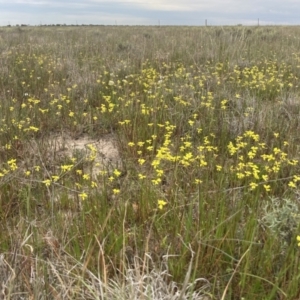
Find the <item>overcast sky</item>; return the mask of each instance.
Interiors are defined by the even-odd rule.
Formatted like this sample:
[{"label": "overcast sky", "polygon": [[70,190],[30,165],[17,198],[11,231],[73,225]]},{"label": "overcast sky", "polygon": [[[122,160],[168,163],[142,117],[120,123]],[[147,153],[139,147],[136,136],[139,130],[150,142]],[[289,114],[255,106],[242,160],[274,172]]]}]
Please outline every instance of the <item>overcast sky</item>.
[{"label": "overcast sky", "polygon": [[208,25],[234,25],[238,24],[249,25],[256,25],[258,21],[262,25],[268,24],[273,25],[295,25],[300,24],[300,0],[197,0],[0,0],[0,26],[23,24],[33,25],[54,24],[79,24],[132,25],[204,25],[206,19]]}]

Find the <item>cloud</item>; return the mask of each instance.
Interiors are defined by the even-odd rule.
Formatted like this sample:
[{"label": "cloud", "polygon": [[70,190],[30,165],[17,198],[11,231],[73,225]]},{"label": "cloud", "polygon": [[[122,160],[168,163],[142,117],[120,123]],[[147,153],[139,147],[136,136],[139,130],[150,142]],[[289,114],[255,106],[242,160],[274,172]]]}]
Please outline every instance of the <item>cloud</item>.
[{"label": "cloud", "polygon": [[163,25],[203,25],[207,18],[209,25],[217,25],[256,24],[258,17],[261,24],[297,24],[299,19],[300,9],[299,0],[288,0],[284,1],[274,0],[208,0],[103,0],[22,0],[0,0],[0,25],[14,24],[19,23],[36,25],[40,24],[42,19],[43,24],[54,24],[59,23],[76,24],[111,24],[146,25],[157,25],[159,21]]}]

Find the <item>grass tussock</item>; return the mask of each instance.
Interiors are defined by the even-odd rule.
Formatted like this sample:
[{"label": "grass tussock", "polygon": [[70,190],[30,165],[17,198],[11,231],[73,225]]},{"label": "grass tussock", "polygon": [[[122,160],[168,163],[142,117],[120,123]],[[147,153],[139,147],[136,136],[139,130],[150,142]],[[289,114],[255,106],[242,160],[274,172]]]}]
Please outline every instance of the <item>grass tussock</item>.
[{"label": "grass tussock", "polygon": [[300,78],[299,27],[96,27],[0,28],[0,250],[1,296],[6,299],[243,299],[299,299],[299,293],[299,146]]}]

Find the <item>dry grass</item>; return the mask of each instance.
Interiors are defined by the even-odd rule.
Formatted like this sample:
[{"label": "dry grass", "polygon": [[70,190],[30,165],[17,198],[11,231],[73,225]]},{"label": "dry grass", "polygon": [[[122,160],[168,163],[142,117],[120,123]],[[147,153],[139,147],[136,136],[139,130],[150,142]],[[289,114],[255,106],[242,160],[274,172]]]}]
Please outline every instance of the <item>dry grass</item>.
[{"label": "dry grass", "polygon": [[[1,255],[0,273],[2,281],[1,294],[1,299],[115,299],[166,299],[181,299],[205,300],[212,299],[210,294],[211,286],[209,282],[203,278],[199,278],[193,282],[190,282],[191,270],[186,274],[185,284],[182,288],[174,281],[168,271],[168,255],[164,256],[162,262],[159,267],[155,266],[150,256],[146,253],[143,259],[135,256],[132,257],[130,267],[126,267],[122,272],[115,270],[119,275],[114,278],[108,278],[104,271],[100,276],[100,271],[96,274],[87,269],[83,257],[78,261],[62,249],[59,243],[50,231],[44,237],[46,246],[44,259],[34,256],[32,245],[26,244],[26,239],[14,253]],[[103,261],[103,254],[99,253],[98,267],[105,270],[106,267]],[[193,261],[189,262],[192,268]],[[197,291],[193,290],[197,286]]]}]

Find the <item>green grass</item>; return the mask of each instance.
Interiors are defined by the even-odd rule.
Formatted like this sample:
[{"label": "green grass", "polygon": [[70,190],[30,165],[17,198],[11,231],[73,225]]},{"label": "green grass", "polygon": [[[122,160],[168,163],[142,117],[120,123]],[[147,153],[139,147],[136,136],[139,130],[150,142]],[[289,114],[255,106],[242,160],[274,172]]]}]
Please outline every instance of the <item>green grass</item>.
[{"label": "green grass", "polygon": [[50,299],[299,299],[299,250],[296,239],[299,232],[299,171],[300,55],[299,27],[84,27],[52,27],[0,28],[0,35],[0,245],[1,255],[0,270],[5,299],[33,298]]}]

